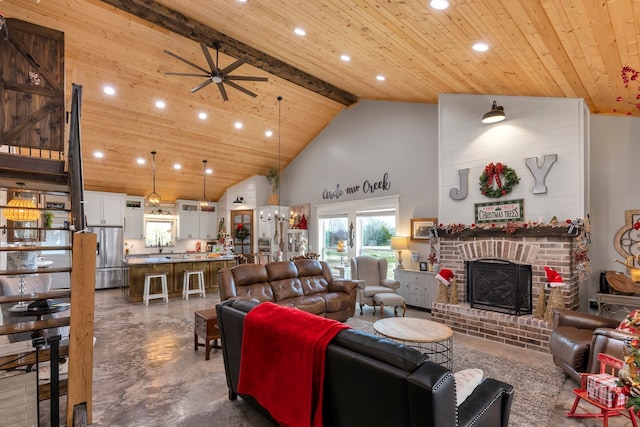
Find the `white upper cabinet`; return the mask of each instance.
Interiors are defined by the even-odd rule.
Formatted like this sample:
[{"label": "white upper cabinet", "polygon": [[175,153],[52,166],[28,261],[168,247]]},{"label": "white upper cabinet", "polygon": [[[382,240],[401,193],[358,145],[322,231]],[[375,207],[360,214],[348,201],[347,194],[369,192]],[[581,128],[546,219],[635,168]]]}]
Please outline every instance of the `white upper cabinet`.
[{"label": "white upper cabinet", "polygon": [[84,191],[84,209],[88,226],[98,226],[102,225],[117,226],[124,226],[124,207],[125,195],[118,193],[97,192],[91,191]]},{"label": "white upper cabinet", "polygon": [[211,203],[208,211],[201,211],[198,201],[181,200],[177,200],[176,204],[178,216],[178,230],[177,239],[215,239],[217,236],[217,204]]},{"label": "white upper cabinet", "polygon": [[125,196],[124,221],[124,239],[144,239],[144,197],[136,196]]}]

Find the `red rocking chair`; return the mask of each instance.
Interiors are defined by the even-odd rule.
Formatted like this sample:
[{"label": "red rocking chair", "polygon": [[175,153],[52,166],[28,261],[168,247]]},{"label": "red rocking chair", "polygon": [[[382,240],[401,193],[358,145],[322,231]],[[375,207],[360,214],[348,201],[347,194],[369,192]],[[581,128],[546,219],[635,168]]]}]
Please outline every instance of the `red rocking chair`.
[{"label": "red rocking chair", "polygon": [[[566,416],[570,418],[603,418],[603,427],[608,427],[608,420],[610,416],[617,416],[622,415],[630,419],[633,427],[638,427],[636,417],[633,408],[627,408],[623,405],[609,407],[589,397],[587,389],[587,378],[593,374],[583,373],[581,376],[581,388],[572,389],[576,398],[570,411]],[[597,355],[600,363],[600,373],[617,376],[618,370],[622,368],[624,364],[623,361],[602,353]],[[600,410],[600,412],[587,412],[575,413],[578,408],[587,411],[587,409],[579,405],[580,400],[584,400]]]}]

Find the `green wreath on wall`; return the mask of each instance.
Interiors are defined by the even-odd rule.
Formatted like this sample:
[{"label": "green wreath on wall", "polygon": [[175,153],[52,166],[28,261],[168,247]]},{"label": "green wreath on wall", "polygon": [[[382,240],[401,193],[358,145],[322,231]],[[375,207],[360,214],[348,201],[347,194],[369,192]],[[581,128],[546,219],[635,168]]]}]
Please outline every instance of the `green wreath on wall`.
[{"label": "green wreath on wall", "polygon": [[235,238],[241,241],[242,241],[246,240],[244,239],[249,236],[249,230],[242,224],[238,224],[238,225],[235,232]]},{"label": "green wreath on wall", "polygon": [[[500,198],[512,192],[514,186],[520,182],[520,178],[516,174],[515,170],[499,162],[496,164],[491,163],[485,167],[485,168],[479,179],[481,193],[487,197],[492,198]],[[501,175],[504,175],[505,183],[502,183]],[[494,181],[496,185],[494,189]]]}]

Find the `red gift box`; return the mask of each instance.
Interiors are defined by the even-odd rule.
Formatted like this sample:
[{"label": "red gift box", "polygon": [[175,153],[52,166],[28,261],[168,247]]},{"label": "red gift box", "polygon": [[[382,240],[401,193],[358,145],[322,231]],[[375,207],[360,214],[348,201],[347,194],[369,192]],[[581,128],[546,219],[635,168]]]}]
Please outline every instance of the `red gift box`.
[{"label": "red gift box", "polygon": [[620,407],[624,407],[627,401],[627,396],[622,392],[622,388],[617,385],[618,377],[605,373],[600,374],[595,374],[587,376],[587,389],[588,397],[609,408]]}]

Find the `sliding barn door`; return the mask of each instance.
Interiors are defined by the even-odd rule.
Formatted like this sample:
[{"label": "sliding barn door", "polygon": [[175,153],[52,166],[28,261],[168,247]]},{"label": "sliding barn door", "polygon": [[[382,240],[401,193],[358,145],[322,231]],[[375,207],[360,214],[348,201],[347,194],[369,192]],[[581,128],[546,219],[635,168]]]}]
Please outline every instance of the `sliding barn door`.
[{"label": "sliding barn door", "polygon": [[10,146],[10,152],[58,159],[58,153],[64,150],[64,33],[29,23],[13,19],[7,19],[8,39],[4,38],[4,32],[0,32],[0,89],[2,96],[2,108],[0,122],[1,145]]}]

